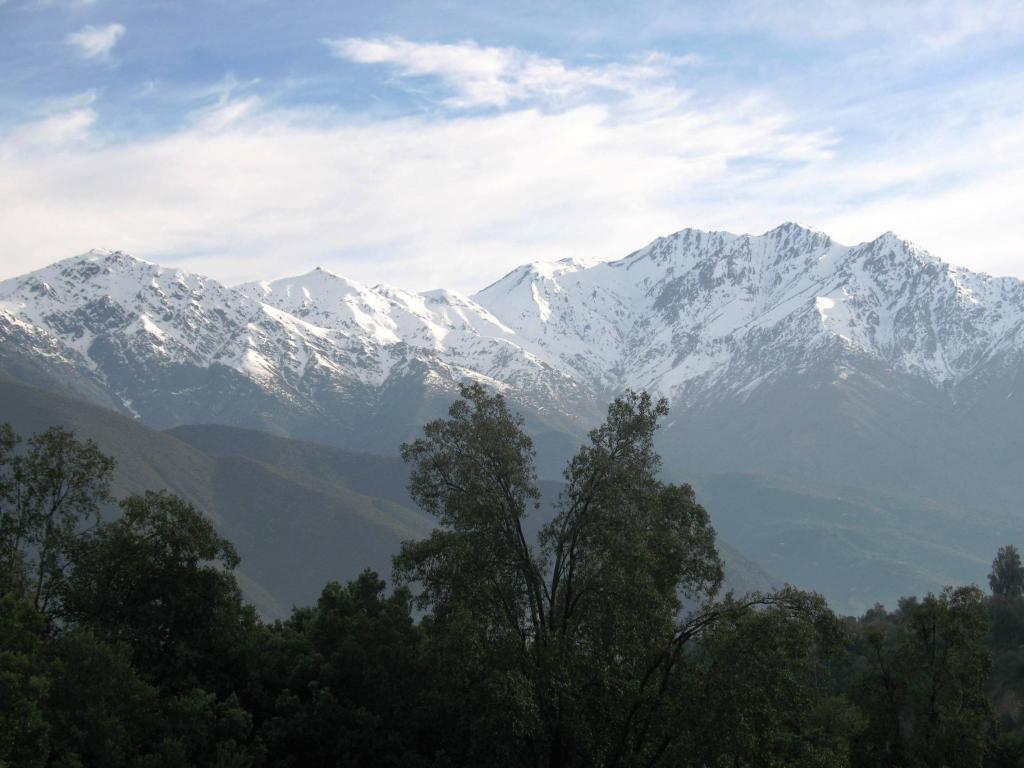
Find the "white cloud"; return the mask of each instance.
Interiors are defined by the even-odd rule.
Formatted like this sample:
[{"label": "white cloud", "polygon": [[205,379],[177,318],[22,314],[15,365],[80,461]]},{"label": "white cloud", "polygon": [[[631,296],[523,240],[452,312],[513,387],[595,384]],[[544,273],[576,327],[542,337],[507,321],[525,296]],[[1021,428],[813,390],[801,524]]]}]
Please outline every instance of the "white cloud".
[{"label": "white cloud", "polygon": [[[420,59],[422,46],[404,52],[401,65],[443,80],[460,105],[514,105],[505,109],[385,119],[320,110],[276,108],[255,93],[257,84],[226,79],[196,96],[209,106],[189,114],[183,128],[157,136],[105,140],[89,133],[96,116],[91,98],[71,100],[51,116],[0,138],[0,278],[94,247],[124,248],[148,259],[180,264],[229,282],[298,272],[321,263],[359,280],[423,289],[442,285],[472,292],[524,261],[572,256],[618,258],[655,237],[689,226],[758,232],[790,219],[817,227],[846,242],[863,241],[891,228],[950,261],[998,273],[1024,274],[1019,244],[1024,238],[1024,78],[970,85],[963,93],[944,88],[942,99],[900,94],[901,106],[872,104],[841,119],[886,131],[852,145],[818,113],[811,122],[763,94],[690,97],[661,74],[668,65],[655,55],[629,63],[576,69],[509,50],[463,45]],[[389,45],[363,50],[361,56],[399,56]],[[651,78],[632,74],[639,67],[653,70]]]},{"label": "white cloud", "polygon": [[126,28],[122,24],[112,23],[102,27],[88,25],[78,32],[69,34],[66,39],[67,43],[78,48],[81,55],[86,58],[93,59],[107,59],[117,43],[126,32]]},{"label": "white cloud", "polygon": [[361,64],[385,64],[393,67],[400,77],[431,77],[439,79],[455,94],[444,101],[451,107],[503,106],[534,98],[561,101],[601,90],[632,94],[669,75],[674,68],[699,63],[699,56],[670,56],[652,54],[637,62],[629,64],[614,63],[597,66],[572,67],[557,59],[541,56],[512,47],[483,47],[472,41],[451,44],[419,43],[399,38],[372,39],[351,37],[324,41],[336,57]]},{"label": "white cloud", "polygon": [[51,115],[39,121],[22,126],[10,136],[5,145],[0,145],[0,150],[12,147],[40,146],[49,147],[77,142],[87,138],[90,130],[98,116],[92,108],[84,107]]},{"label": "white cloud", "polygon": [[524,260],[588,253],[608,258],[621,255],[657,234],[690,223],[686,201],[705,186],[719,183],[732,161],[752,157],[766,163],[818,162],[828,157],[828,136],[790,131],[783,115],[762,113],[747,104],[727,109],[613,117],[606,106],[588,105],[553,114],[530,109],[450,120],[425,118],[353,122],[307,112],[268,111],[250,103],[229,101],[217,109],[231,120],[203,120],[170,136],[102,145],[10,150],[11,138],[0,143],[0,233],[4,270],[11,273],[94,246],[124,248],[153,259],[193,253],[195,268],[229,280],[276,274],[325,262],[357,278],[423,288],[444,284],[467,290],[478,288]]}]

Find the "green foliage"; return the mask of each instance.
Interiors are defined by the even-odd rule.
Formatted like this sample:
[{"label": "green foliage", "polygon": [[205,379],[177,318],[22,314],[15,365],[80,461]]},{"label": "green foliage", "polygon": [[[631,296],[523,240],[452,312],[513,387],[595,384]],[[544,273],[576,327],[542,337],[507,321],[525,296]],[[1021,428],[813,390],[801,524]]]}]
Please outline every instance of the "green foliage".
[{"label": "green foliage", "polygon": [[27,768],[44,765],[48,748],[50,728],[45,716],[45,703],[50,683],[45,671],[44,652],[45,622],[42,616],[23,600],[9,593],[0,597],[0,767],[15,766]]},{"label": "green foliage", "polygon": [[0,566],[8,589],[28,591],[36,609],[47,615],[54,613],[64,582],[70,552],[87,523],[98,524],[101,505],[110,499],[109,489],[113,463],[92,441],[78,442],[72,433],[58,427],[51,428],[30,438],[25,453],[13,454],[15,441],[9,427],[0,436],[0,461],[4,466],[4,477],[0,482],[3,506],[0,522]]},{"label": "green foliage", "polygon": [[369,570],[347,584],[328,583],[315,606],[295,609],[289,620],[265,626],[242,600],[233,574],[238,554],[199,511],[171,493],[151,492],[125,498],[117,520],[98,522],[99,506],[106,500],[111,464],[93,445],[52,429],[21,444],[12,430],[0,428],[0,498],[3,581],[0,593],[0,767],[258,768],[262,766],[627,766],[736,767],[1012,766],[1024,764],[1024,598],[1015,586],[1015,549],[999,550],[991,599],[972,586],[903,600],[895,613],[877,607],[858,620],[838,621],[822,598],[790,588],[771,594],[717,597],[722,573],[710,520],[689,486],[661,483],[652,437],[667,407],[644,394],[626,393],[569,464],[555,515],[533,543],[524,535],[523,520],[538,498],[531,443],[501,397],[468,386],[445,420],[433,422],[402,452],[412,464],[410,492],[442,524],[428,539],[407,543],[395,563],[395,590]]},{"label": "green foliage", "polygon": [[50,682],[47,712],[53,735],[51,739],[51,762],[66,765],[130,766],[138,754],[148,751],[162,725],[158,691],[140,679],[126,648],[109,646],[88,630],[73,630],[58,637],[49,644],[50,665],[48,672]]},{"label": "green foliage", "polygon": [[[481,386],[469,386],[446,418],[426,425],[423,438],[403,447],[403,456],[413,464],[410,495],[443,526],[425,541],[406,544],[396,562],[396,577],[419,588],[418,605],[430,611],[426,629],[431,648],[436,649],[453,697],[470,697],[459,714],[466,763],[554,765],[651,765],[679,763],[681,745],[697,737],[685,705],[695,699],[690,687],[702,672],[686,649],[710,649],[709,635],[734,615],[737,635],[746,643],[763,625],[738,619],[758,605],[770,605],[793,626],[816,626],[804,597],[756,596],[744,603],[712,603],[723,576],[707,512],[696,502],[691,487],[665,484],[656,478],[661,463],[653,448],[653,435],[667,403],[631,391],[611,404],[606,422],[595,430],[565,471],[566,487],[553,520],[542,530],[537,547],[528,542],[521,526],[528,507],[537,498],[532,445],[500,394],[491,396]],[[808,675],[793,683],[793,710],[827,695]],[[835,724],[850,718],[820,716],[817,721],[826,748],[841,754],[845,745]],[[686,617],[683,598],[697,609]],[[793,726],[791,738],[799,741],[799,727]]]},{"label": "green foliage", "polygon": [[834,691],[827,661],[841,654],[846,632],[820,597],[788,589],[773,598],[763,610],[750,610],[746,604],[730,598],[722,603],[719,615],[691,659],[691,674],[680,697],[682,717],[687,724],[687,740],[677,745],[668,764],[702,766],[760,765],[765,766],[848,766],[848,740],[862,728],[859,712]]},{"label": "green foliage", "polygon": [[1024,595],[1024,570],[1019,553],[1014,545],[1006,545],[999,550],[993,562],[988,579],[993,595],[1006,598],[1018,598]]},{"label": "green foliage", "polygon": [[428,683],[421,634],[411,618],[409,593],[401,589],[385,596],[385,583],[369,570],[347,585],[327,584],[315,608],[297,610],[290,621],[275,625],[268,633],[264,669],[273,671],[263,679],[266,711],[259,734],[265,744],[269,763],[280,766],[327,766],[347,762],[365,765],[427,765],[431,741],[437,741],[445,728],[433,707],[425,708]]},{"label": "green foliage", "polygon": [[239,655],[245,651],[246,637],[255,619],[252,610],[244,607],[231,571],[239,562],[233,546],[217,534],[211,523],[189,504],[165,492],[150,492],[121,501],[122,516],[85,536],[76,545],[73,557],[74,569],[67,580],[61,617],[71,625],[90,627],[108,643],[128,645],[135,665],[160,687],[187,688],[198,682],[224,694],[230,692],[231,665],[240,663]]},{"label": "green foliage", "polygon": [[857,651],[862,667],[851,687],[851,698],[868,716],[868,728],[853,744],[857,764],[867,766],[982,766],[992,719],[985,692],[990,666],[990,653],[984,642],[989,625],[984,596],[976,587],[965,587],[928,595],[923,599],[905,598],[894,615],[875,610],[857,625]]}]

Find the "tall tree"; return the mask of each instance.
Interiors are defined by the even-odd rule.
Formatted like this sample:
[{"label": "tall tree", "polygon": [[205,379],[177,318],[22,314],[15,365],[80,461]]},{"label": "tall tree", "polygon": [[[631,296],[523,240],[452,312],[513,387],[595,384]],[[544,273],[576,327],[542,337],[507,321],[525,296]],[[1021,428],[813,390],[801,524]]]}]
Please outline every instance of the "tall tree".
[{"label": "tall tree", "polygon": [[114,464],[113,459],[102,454],[93,441],[78,441],[72,433],[57,426],[29,438],[25,453],[13,453],[14,437],[8,429],[0,433],[0,461],[5,465],[0,490],[6,498],[0,519],[0,547],[5,573],[22,572],[29,597],[37,610],[48,615],[52,613],[55,599],[59,596],[66,573],[72,548],[87,526],[98,524],[101,505],[110,501],[110,485]]},{"label": "tall tree", "polygon": [[994,559],[988,579],[993,595],[1008,598],[1017,598],[1024,595],[1024,569],[1019,552],[1014,545],[1007,545],[1001,548]]},{"label": "tall tree", "polygon": [[[712,604],[723,574],[707,512],[696,502],[692,488],[658,481],[659,462],[652,437],[668,406],[644,393],[629,392],[611,404],[606,422],[595,430],[565,471],[566,485],[553,520],[543,527],[537,546],[527,540],[522,522],[538,501],[532,445],[502,396],[475,385],[466,387],[446,418],[426,425],[423,438],[403,447],[403,457],[412,463],[410,494],[442,524],[426,541],[407,543],[395,563],[396,578],[417,588],[420,605],[429,611],[425,624],[454,696],[460,691],[466,705],[453,728],[464,734],[469,758],[498,764],[626,766],[668,764],[687,728],[679,702],[691,670],[687,649],[736,612],[761,603],[795,616],[795,593],[755,597],[739,603]],[[694,609],[685,614],[684,600]]]}]

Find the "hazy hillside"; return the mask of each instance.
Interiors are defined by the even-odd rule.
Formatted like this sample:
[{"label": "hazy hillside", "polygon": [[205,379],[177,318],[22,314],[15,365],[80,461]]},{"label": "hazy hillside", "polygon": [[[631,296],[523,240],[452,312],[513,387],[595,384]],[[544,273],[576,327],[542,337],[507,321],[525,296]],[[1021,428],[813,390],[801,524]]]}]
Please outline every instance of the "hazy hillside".
[{"label": "hazy hillside", "polygon": [[154,431],[111,411],[7,381],[0,381],[0,422],[9,421],[24,437],[56,423],[75,430],[80,437],[92,439],[117,460],[114,484],[118,496],[161,487],[184,496],[213,519],[220,531],[235,543],[242,558],[241,579],[249,598],[268,616],[284,616],[293,606],[311,603],[328,580],[349,580],[368,566],[388,575],[391,558],[403,539],[426,535],[432,523],[420,513],[383,498],[373,498],[344,487],[344,480],[308,472],[296,472],[244,457],[208,455],[169,434]]},{"label": "hazy hillside", "polygon": [[[243,457],[271,465],[303,479],[308,483],[328,478],[339,481],[355,491],[408,506],[414,506],[406,491],[408,468],[398,457],[341,451],[332,447],[301,441],[290,440],[258,431],[214,425],[195,425],[170,429],[168,433],[209,455],[228,457]],[[781,584],[781,580],[744,555],[725,537],[719,536],[718,547],[726,567],[726,588],[737,591],[766,590]],[[539,485],[542,493],[541,507],[528,518],[526,525],[527,534],[533,537],[550,517],[563,484],[557,481],[541,480]],[[713,523],[718,524],[719,516],[714,506],[709,506]],[[546,466],[546,476],[558,475],[554,467]]]}]

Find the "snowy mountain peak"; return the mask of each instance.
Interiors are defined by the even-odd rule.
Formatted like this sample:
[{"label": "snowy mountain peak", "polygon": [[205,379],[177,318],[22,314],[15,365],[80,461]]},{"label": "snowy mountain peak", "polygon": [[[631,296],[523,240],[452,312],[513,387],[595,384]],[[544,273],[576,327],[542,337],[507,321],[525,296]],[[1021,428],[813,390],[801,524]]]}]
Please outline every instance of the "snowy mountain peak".
[{"label": "snowy mountain peak", "polygon": [[[856,354],[875,359],[949,390],[975,369],[983,349],[994,355],[1022,349],[1019,325],[1024,319],[1020,281],[1003,281],[997,288],[989,278],[953,268],[891,232],[854,247],[838,244],[825,234],[789,222],[758,236],[686,229],[656,240],[620,260],[570,271],[533,264],[514,271],[473,297],[527,340],[558,359],[560,365],[600,389],[615,391],[626,386],[651,388],[681,400],[745,391],[773,371],[796,370],[825,355]],[[1005,302],[1013,302],[1012,321],[1008,321]]]},{"label": "snowy mountain peak", "polygon": [[136,387],[164,365],[233,370],[263,391],[313,409],[325,390],[342,397],[355,384],[373,389],[415,368],[430,386],[450,387],[468,377],[486,381],[550,411],[573,412],[581,399],[599,403],[626,387],[652,389],[680,403],[747,395],[774,376],[819,365],[846,366],[851,359],[870,360],[951,393],[979,372],[1024,355],[1024,282],[981,275],[949,265],[890,232],[855,246],[840,245],[823,233],[788,222],[760,235],[686,229],[658,239],[614,262],[573,258],[522,265],[471,297],[442,289],[418,293],[384,285],[368,286],[320,267],[301,275],[229,288],[201,276],[164,268],[116,251],[92,251],[0,284],[0,339],[17,337],[47,356],[56,352],[100,377],[126,402],[137,401]]}]

